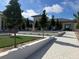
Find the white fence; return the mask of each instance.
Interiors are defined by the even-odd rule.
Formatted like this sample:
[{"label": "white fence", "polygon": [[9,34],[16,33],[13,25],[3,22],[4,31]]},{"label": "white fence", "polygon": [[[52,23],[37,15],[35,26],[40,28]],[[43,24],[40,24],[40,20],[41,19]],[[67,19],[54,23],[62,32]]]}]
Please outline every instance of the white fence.
[{"label": "white fence", "polygon": [[48,37],[44,39],[41,39],[41,40],[28,44],[21,47],[10,50],[6,51],[7,52],[0,53],[0,59],[26,59],[26,57],[30,56],[30,55],[42,47],[46,44],[50,42],[48,41],[50,41],[54,38],[52,37],[53,38]]}]

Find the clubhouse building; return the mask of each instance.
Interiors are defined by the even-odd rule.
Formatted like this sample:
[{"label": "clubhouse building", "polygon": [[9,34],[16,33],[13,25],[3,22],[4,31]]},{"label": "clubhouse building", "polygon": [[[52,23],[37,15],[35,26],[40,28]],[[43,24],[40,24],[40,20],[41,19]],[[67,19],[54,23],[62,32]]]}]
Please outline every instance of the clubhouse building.
[{"label": "clubhouse building", "polygon": [[2,31],[6,30],[6,26],[5,17],[1,11],[0,14],[0,31]]},{"label": "clubhouse building", "polygon": [[[58,19],[62,24],[62,30],[66,30],[70,29],[71,30],[75,30],[76,29],[77,21],[76,20],[72,20],[68,19],[58,18]],[[6,26],[5,17],[0,11],[0,31],[6,31],[7,30]],[[34,32],[35,28],[35,24],[36,20],[38,21],[41,19],[41,15],[34,15],[36,16],[32,16],[34,20],[32,25],[32,29]]]},{"label": "clubhouse building", "polygon": [[[75,20],[71,19],[73,20],[69,19],[58,18],[58,19],[62,24],[62,30],[75,30],[75,28],[76,30],[77,20],[73,19]],[[35,22],[40,20],[41,19],[41,15],[34,15],[36,16],[32,16],[34,20],[33,29],[34,31],[35,29]]]}]

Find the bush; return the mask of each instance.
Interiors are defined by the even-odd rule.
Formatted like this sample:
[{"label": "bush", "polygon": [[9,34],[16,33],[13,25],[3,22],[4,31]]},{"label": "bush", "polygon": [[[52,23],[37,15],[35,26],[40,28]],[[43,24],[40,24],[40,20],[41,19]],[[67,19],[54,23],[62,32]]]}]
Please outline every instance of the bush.
[{"label": "bush", "polygon": [[79,22],[76,27],[78,30],[79,28]]}]

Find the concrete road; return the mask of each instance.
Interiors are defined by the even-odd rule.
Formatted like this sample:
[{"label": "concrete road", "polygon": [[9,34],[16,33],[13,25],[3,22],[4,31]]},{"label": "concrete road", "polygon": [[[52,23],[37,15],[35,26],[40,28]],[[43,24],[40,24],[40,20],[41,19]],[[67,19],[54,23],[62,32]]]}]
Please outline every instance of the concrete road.
[{"label": "concrete road", "polygon": [[51,41],[51,42],[38,51],[33,54],[27,58],[25,59],[79,59],[79,55],[78,57],[79,53],[79,41],[78,41],[74,32],[67,32],[61,37],[56,37],[57,40],[54,42]]}]

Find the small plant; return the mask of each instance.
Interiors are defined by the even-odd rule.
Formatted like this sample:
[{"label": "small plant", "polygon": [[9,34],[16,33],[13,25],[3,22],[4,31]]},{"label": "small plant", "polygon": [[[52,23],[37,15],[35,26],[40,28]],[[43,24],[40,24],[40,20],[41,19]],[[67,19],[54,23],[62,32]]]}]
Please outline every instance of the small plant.
[{"label": "small plant", "polygon": [[79,24],[77,24],[76,28],[79,29]]}]

